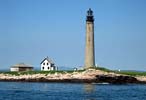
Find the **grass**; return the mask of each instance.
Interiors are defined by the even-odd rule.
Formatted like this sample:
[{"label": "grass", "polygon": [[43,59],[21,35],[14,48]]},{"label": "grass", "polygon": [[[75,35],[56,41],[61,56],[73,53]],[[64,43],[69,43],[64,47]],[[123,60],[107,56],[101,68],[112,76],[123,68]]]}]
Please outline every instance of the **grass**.
[{"label": "grass", "polygon": [[127,75],[134,76],[146,76],[146,72],[142,72],[134,71],[116,71],[107,69],[103,67],[97,67],[94,69],[101,70],[107,72],[113,72],[119,74]]},{"label": "grass", "polygon": [[63,74],[68,73],[78,72],[82,72],[85,70],[79,70],[75,71],[71,70],[67,71],[59,70],[61,71],[29,71],[15,72],[0,72],[2,74],[8,74],[17,76],[22,75],[27,75],[40,74],[46,74],[44,75],[51,74],[59,73]]},{"label": "grass", "polygon": [[142,72],[132,71],[122,71],[120,72],[116,71],[115,73],[127,75],[134,76],[146,76],[146,72]]},{"label": "grass", "polygon": [[28,75],[39,74],[47,74],[45,75],[49,74],[62,73],[62,74],[66,72],[63,71],[24,71],[20,72],[0,72],[4,74],[17,75],[15,76],[23,75],[27,75],[30,74]]},{"label": "grass", "polygon": [[19,76],[19,72],[0,72],[0,74],[8,74],[12,75]]},{"label": "grass", "polygon": [[113,72],[115,71],[102,67],[92,67],[92,69],[101,70],[102,71],[109,72]]},{"label": "grass", "polygon": [[[0,73],[13,75],[17,76],[22,75],[26,75],[41,74],[46,74],[44,75],[59,73],[63,74],[68,73],[78,72],[82,72],[86,70],[76,70],[78,71],[69,70],[67,71],[61,70],[59,71],[30,71],[16,72],[0,72]],[[127,75],[134,76],[146,76],[146,72],[142,72],[132,71],[122,71],[118,72],[120,71],[115,71],[102,67],[91,67],[91,69],[99,70],[107,72],[113,72],[119,74]]]},{"label": "grass", "polygon": [[142,72],[134,71],[119,71],[121,72],[112,70],[102,67],[93,67],[93,69],[99,70],[107,72],[113,72],[119,74],[127,75],[134,76],[146,76],[146,72]]}]

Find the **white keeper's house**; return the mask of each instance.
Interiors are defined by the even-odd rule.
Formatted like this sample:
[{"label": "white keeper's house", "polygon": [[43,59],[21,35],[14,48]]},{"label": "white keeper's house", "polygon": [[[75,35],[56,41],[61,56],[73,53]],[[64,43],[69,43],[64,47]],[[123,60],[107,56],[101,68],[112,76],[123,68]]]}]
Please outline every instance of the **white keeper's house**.
[{"label": "white keeper's house", "polygon": [[52,60],[47,57],[40,63],[41,67],[41,71],[50,71],[57,70],[57,68]]}]

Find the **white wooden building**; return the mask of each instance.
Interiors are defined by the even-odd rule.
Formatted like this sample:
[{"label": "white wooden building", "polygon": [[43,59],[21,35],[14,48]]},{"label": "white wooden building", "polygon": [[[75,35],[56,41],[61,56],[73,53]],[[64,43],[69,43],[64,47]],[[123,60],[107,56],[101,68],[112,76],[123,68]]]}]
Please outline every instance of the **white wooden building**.
[{"label": "white wooden building", "polygon": [[52,60],[47,57],[40,63],[41,67],[41,71],[50,71],[57,70],[57,68],[53,62]]}]

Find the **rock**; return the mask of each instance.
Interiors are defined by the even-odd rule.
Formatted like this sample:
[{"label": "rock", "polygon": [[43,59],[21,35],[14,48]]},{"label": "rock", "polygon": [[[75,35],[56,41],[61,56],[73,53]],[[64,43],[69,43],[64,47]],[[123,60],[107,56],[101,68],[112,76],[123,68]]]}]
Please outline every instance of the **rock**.
[{"label": "rock", "polygon": [[17,76],[8,74],[0,74],[0,81],[20,81],[25,82],[23,81],[28,82],[63,82],[80,83],[110,83],[115,84],[132,83],[143,83],[145,82],[146,84],[146,77],[137,77],[137,78],[129,76],[118,74],[111,72],[106,72],[99,70],[91,69],[93,70],[87,70],[82,72],[78,72],[68,73],[67,72],[62,74],[63,73],[57,73],[57,72],[54,74],[33,74],[21,75]]},{"label": "rock", "polygon": [[99,82],[105,82],[114,84],[118,84],[129,83],[138,83],[138,81],[135,77],[127,76],[121,76],[123,75],[117,76],[103,75],[96,75],[96,81]]}]

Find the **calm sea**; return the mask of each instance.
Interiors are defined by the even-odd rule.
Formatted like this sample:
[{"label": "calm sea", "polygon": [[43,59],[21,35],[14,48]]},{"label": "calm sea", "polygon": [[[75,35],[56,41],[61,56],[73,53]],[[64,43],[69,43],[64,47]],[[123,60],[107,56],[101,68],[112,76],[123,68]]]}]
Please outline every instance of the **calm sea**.
[{"label": "calm sea", "polygon": [[137,84],[131,85],[114,85],[104,84],[106,85],[100,84],[79,84],[61,83],[31,83],[13,82],[0,82],[0,100],[146,100],[146,85],[141,85]]}]

